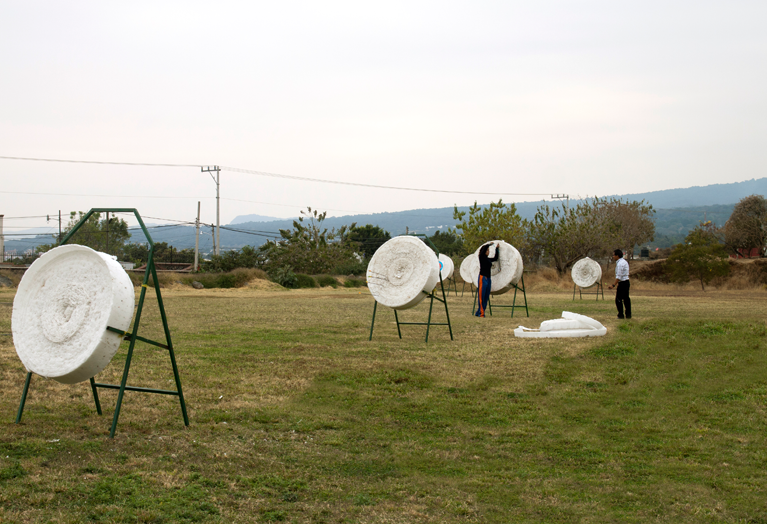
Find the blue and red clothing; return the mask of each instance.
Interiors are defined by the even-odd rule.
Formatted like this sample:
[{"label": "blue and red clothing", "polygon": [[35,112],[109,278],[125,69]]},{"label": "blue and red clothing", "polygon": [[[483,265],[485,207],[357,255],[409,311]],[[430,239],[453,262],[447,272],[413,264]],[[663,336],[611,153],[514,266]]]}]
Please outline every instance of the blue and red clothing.
[{"label": "blue and red clothing", "polygon": [[491,287],[491,273],[492,263],[498,260],[499,252],[498,246],[496,246],[495,254],[491,259],[487,253],[491,244],[487,244],[480,249],[479,259],[480,269],[477,287],[478,289],[477,294],[479,307],[474,316],[485,317],[485,312],[489,298]]}]

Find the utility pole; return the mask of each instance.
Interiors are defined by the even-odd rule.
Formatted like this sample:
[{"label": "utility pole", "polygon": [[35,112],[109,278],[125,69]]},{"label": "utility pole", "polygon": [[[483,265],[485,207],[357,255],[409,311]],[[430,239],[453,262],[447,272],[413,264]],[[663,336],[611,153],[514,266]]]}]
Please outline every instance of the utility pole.
[{"label": "utility pole", "polygon": [[552,200],[553,199],[565,199],[566,201],[566,207],[568,214],[569,212],[569,195],[567,194],[558,194],[556,195],[551,195]]},{"label": "utility pole", "polygon": [[196,233],[195,250],[193,271],[195,272],[198,270],[199,250],[199,242],[200,220],[200,203],[198,200],[198,209],[196,221],[195,223],[196,227]]},{"label": "utility pole", "polygon": [[109,233],[109,211],[107,211],[106,214],[106,222],[105,220],[106,226],[106,236],[105,249],[105,253],[109,253],[108,249]]},{"label": "utility pole", "polygon": [[0,262],[5,262],[4,240],[3,227],[3,221],[4,215],[0,213]]},{"label": "utility pole", "polygon": [[[58,242],[60,243],[62,238],[61,227],[61,210],[59,210],[58,223],[59,232],[58,237]],[[46,223],[48,223],[51,219],[50,215],[46,215]],[[55,216],[54,219],[55,221]]]},{"label": "utility pole", "polygon": [[[216,226],[214,246],[214,254],[219,255],[220,247],[220,184],[219,180],[220,170],[219,166],[205,167],[201,167],[201,172],[206,172],[211,173],[211,176],[216,184]],[[213,178],[212,172],[216,172],[215,178]]]}]

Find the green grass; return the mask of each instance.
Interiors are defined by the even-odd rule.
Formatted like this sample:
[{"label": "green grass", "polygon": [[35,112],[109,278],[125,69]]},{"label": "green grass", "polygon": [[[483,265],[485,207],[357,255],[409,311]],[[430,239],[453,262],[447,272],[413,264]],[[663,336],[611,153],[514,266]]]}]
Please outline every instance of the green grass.
[{"label": "green grass", "polygon": [[[531,318],[510,318],[508,309],[482,320],[471,316],[471,296],[449,298],[455,341],[450,341],[446,327],[434,326],[426,345],[423,326],[404,326],[400,341],[390,309],[379,308],[372,342],[367,342],[373,303],[367,289],[325,288],[287,294],[237,290],[164,293],[192,425],[184,429],[178,404],[170,397],[127,392],[116,439],[107,439],[116,394],[101,390],[105,416],[96,416],[87,384],[66,386],[34,376],[22,425],[12,424],[25,375],[7,335],[0,342],[0,514],[0,522],[565,522],[766,522],[767,508],[767,357],[767,293],[694,293],[681,298],[661,293],[634,296],[635,320],[617,322],[610,302],[571,301],[571,293],[530,295]],[[609,335],[599,339],[515,340],[510,332],[519,324],[532,327],[564,310],[586,314],[605,322]],[[170,389],[172,376],[165,353],[139,345],[129,383]],[[124,349],[98,379],[117,384],[125,357]],[[145,337],[162,338],[154,305],[145,312]],[[399,314],[402,321],[423,321],[428,307],[424,304]],[[0,305],[0,333],[10,332],[10,307]],[[12,301],[12,292],[3,292],[0,302]],[[439,322],[445,313],[434,305]]]}]

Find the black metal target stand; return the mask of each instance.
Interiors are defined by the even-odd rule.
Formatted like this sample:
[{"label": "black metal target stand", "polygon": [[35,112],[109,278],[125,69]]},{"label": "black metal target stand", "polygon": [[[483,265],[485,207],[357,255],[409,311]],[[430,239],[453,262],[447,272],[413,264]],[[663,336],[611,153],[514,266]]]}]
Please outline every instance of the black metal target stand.
[{"label": "black metal target stand", "polygon": [[[148,254],[147,266],[141,288],[140,296],[131,331],[125,331],[108,326],[106,330],[122,335],[124,340],[130,342],[120,385],[96,383],[94,377],[90,378],[90,383],[98,415],[103,415],[97,389],[102,388],[119,390],[118,396],[109,437],[114,438],[125,391],[134,391],[147,393],[178,396],[185,426],[189,426],[189,421],[167,320],[159,286],[154,259],[154,244],[137,210],[132,208],[92,208],[58,244],[63,246],[85,222],[95,213],[107,212],[124,213],[134,213],[150,246]],[[151,388],[128,386],[127,381],[136,341],[140,341],[164,349],[168,351],[177,390],[163,390]],[[166,342],[162,343],[147,339],[138,335],[141,317],[150,274],[152,276],[165,336]],[[28,371],[15,423],[20,423],[31,380],[32,373]]]},{"label": "black metal target stand", "polygon": [[[495,308],[511,308],[511,318],[513,318],[515,309],[519,309],[524,308],[527,317],[529,317],[529,312],[524,281],[524,276],[522,275],[519,282],[517,284],[513,284],[514,290],[514,297],[511,305],[496,305]],[[474,300],[472,310],[472,314],[477,310],[479,297],[477,292],[474,295]],[[492,295],[488,299],[488,311],[492,317],[492,311],[493,305],[490,299]],[[521,296],[523,303],[519,305],[516,304],[518,292],[521,292]]]},{"label": "black metal target stand", "polygon": [[[449,314],[445,290],[441,272],[440,273],[440,282],[439,284],[442,296],[441,298],[435,293],[436,289],[429,293],[422,291],[430,300],[429,313],[427,322],[400,322],[396,308],[394,312],[399,338],[402,339],[401,328],[402,325],[427,325],[425,342],[428,343],[430,328],[433,325],[444,325],[448,326],[451,341],[454,340]],[[435,300],[444,303],[447,322],[443,323],[432,322],[433,305]],[[372,341],[372,339],[378,302],[374,300],[374,308],[372,317],[369,341]],[[436,253],[438,258],[439,252],[431,242],[426,235],[420,234],[413,234],[409,236],[421,237]]]}]

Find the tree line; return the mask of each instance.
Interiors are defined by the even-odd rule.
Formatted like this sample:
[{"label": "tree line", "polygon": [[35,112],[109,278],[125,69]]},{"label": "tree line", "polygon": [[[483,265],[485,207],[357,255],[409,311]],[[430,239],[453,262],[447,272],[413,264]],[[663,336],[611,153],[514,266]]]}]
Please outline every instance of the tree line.
[{"label": "tree line", "polygon": [[[427,238],[440,252],[457,258],[465,256],[487,241],[501,239],[515,246],[528,264],[551,266],[562,276],[580,258],[608,259],[616,247],[632,255],[636,247],[653,240],[655,232],[653,207],[643,201],[624,201],[620,199],[594,197],[570,206],[565,203],[540,205],[532,220],[521,219],[514,203],[492,202],[487,206],[474,205],[465,213],[454,207],[455,230],[437,231]],[[240,267],[255,267],[285,278],[295,273],[316,274],[364,274],[369,260],[380,246],[391,238],[390,233],[375,225],[352,225],[329,229],[323,224],[328,214],[309,207],[292,223],[292,229],[280,229],[280,238],[268,241],[258,247],[249,246],[215,255],[201,262],[201,271],[224,272]],[[676,279],[696,277],[703,285],[722,273],[728,255],[749,252],[755,247],[763,249],[767,241],[767,204],[763,196],[753,195],[741,200],[724,226],[718,228],[710,223],[701,224],[690,232],[682,243],[676,245],[669,258],[669,270]],[[127,222],[117,217],[107,219],[95,212],[69,242],[85,245],[137,264],[146,263],[148,246],[142,243],[130,243]],[[193,263],[194,249],[177,250],[163,242],[155,243],[155,261]],[[85,214],[81,212],[71,214],[66,230],[71,230]],[[37,247],[42,252],[55,247],[57,242]]]}]

